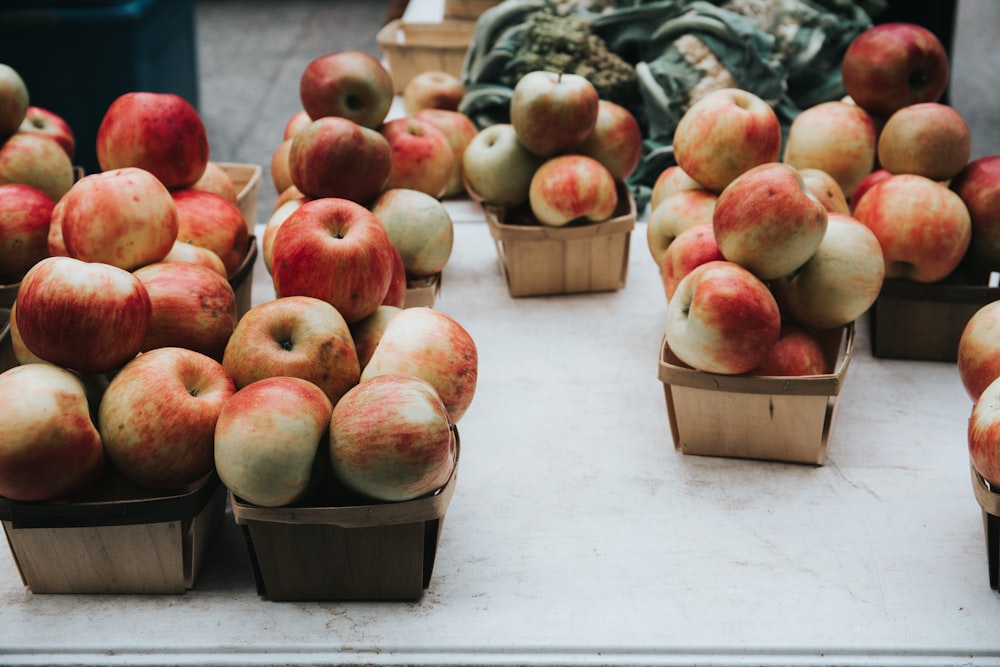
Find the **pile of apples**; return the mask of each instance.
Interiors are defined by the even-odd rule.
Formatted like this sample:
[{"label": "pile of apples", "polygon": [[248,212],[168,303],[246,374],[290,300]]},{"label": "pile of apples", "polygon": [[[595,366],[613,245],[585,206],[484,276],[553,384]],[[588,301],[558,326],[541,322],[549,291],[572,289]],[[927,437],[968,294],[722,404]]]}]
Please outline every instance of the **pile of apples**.
[{"label": "pile of apples", "polygon": [[[722,90],[706,95],[690,107],[678,125],[674,139],[675,165],[663,171],[654,184],[647,235],[650,251],[659,268],[668,305],[665,338],[678,359],[697,369],[730,374],[802,375],[812,373],[804,343],[784,344],[784,337],[794,332],[801,342],[813,331],[845,326],[870,308],[888,277],[930,284],[951,277],[967,257],[999,258],[996,209],[991,200],[1000,185],[1000,171],[991,157],[969,162],[971,141],[968,125],[953,108],[939,102],[948,80],[948,56],[932,32],[911,23],[878,24],[856,37],[845,53],[841,69],[847,97],[805,109],[793,120],[783,144],[777,120],[766,102],[742,90]],[[730,297],[718,299],[724,284]]]},{"label": "pile of apples", "polygon": [[[453,223],[441,199],[464,193],[460,160],[476,129],[469,118],[456,110],[465,88],[458,79],[442,72],[428,72],[409,81],[404,95],[408,115],[387,120],[395,96],[391,73],[374,57],[362,51],[346,50],[318,56],[307,65],[300,78],[300,98],[303,108],[290,116],[270,163],[271,176],[278,198],[262,236],[262,257],[279,296],[306,293],[344,306],[328,293],[328,285],[304,285],[324,272],[308,270],[309,262],[326,262],[325,249],[314,255],[290,248],[286,240],[297,235],[283,229],[329,225],[332,208],[312,206],[315,200],[338,200],[346,216],[371,222],[371,212],[389,238],[389,261],[380,255],[366,271],[355,273],[368,291],[382,292],[388,305],[402,306],[407,286],[419,286],[441,273],[453,249]],[[368,234],[367,225],[361,223],[338,230],[358,237]]]},{"label": "pile of apples", "polygon": [[539,70],[527,73],[516,82],[510,99],[509,122],[490,125],[479,131],[467,147],[463,161],[464,178],[470,195],[489,205],[506,208],[527,207],[531,216],[511,216],[510,221],[556,227],[601,222],[612,217],[618,205],[619,187],[636,169],[642,156],[642,131],[636,119],[626,108],[607,100],[601,100],[594,85],[583,76]]}]

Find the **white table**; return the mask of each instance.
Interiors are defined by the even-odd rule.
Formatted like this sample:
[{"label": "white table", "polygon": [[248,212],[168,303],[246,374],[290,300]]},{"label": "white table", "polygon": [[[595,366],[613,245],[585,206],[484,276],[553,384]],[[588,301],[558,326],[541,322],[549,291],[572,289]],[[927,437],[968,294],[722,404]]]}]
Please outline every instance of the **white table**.
[{"label": "white table", "polygon": [[[480,351],[480,381],[474,403],[460,424],[463,446],[459,483],[446,517],[430,588],[417,603],[276,603],[257,597],[242,537],[228,514],[195,588],[182,596],[35,596],[21,585],[7,549],[0,549],[0,664],[131,664],[254,665],[271,664],[676,665],[1000,665],[1000,596],[989,588],[982,518],[970,485],[965,429],[970,406],[953,364],[872,359],[866,323],[862,322],[842,393],[825,467],[686,456],[673,449],[657,361],[665,303],[640,221],[633,233],[627,286],[618,293],[513,300],[505,292],[488,228],[474,205],[451,203],[457,238],[436,307],[458,319],[473,334]],[[270,298],[262,264],[258,262],[254,302]]]}]

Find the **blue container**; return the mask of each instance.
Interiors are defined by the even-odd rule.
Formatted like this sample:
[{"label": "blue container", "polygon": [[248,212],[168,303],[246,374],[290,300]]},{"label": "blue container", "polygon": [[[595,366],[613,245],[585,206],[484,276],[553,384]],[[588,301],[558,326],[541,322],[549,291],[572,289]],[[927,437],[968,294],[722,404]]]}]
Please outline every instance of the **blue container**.
[{"label": "blue container", "polygon": [[0,0],[0,61],[16,69],[27,85],[31,104],[49,109],[63,117],[73,129],[77,142],[75,162],[89,173],[99,170],[96,155],[96,131],[108,107],[121,94],[133,91],[168,92],[182,96],[197,108],[199,99],[194,4],[193,0],[97,0],[73,2]]}]

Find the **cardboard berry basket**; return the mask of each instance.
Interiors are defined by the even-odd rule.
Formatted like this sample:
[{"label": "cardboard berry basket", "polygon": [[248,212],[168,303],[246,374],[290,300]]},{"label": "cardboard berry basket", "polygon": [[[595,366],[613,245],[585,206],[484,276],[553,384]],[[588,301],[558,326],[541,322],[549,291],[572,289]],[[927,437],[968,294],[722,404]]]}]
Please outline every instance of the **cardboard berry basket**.
[{"label": "cardboard berry basket", "polygon": [[257,221],[257,212],[260,184],[262,180],[263,171],[261,165],[236,163],[218,162],[218,166],[227,173],[233,182],[237,192],[237,204],[243,214],[250,234],[254,234]]},{"label": "cardboard berry basket", "polygon": [[970,465],[972,480],[973,492],[982,510],[987,553],[989,581],[991,589],[1000,590],[1000,548],[1000,489],[995,489]]},{"label": "cardboard berry basket", "polygon": [[21,503],[0,498],[0,519],[22,582],[35,594],[182,594],[194,586],[209,542],[220,526],[225,508],[225,488],[213,472],[189,487],[173,493],[157,493],[130,483],[109,466],[104,475],[89,491],[59,502]]},{"label": "cardboard berry basket", "polygon": [[[483,207],[496,248],[500,268],[512,297],[615,291],[622,289],[626,284],[630,238],[636,221],[636,209],[634,197],[626,185],[618,183],[618,207],[610,219],[600,223],[568,225],[564,227],[554,227],[538,224],[524,206],[507,209],[484,203]],[[523,220],[528,224],[511,224]]]},{"label": "cardboard berry basket", "polygon": [[500,3],[501,0],[444,0],[444,18],[459,19],[476,20],[483,12]]},{"label": "cardboard berry basket", "polygon": [[457,460],[450,481],[431,495],[408,501],[350,505],[265,508],[249,504],[230,492],[230,502],[235,521],[241,528],[247,545],[258,594],[273,601],[332,600],[396,601],[418,600],[429,586],[445,514],[455,490],[458,466]]},{"label": "cardboard berry basket", "polygon": [[432,276],[425,278],[408,281],[403,308],[418,307],[433,307],[441,288],[442,275],[440,272]]},{"label": "cardboard berry basket", "polygon": [[710,373],[693,369],[681,363],[672,352],[664,338],[659,361],[659,378],[663,384],[671,431],[675,449],[685,454],[768,460],[817,465],[824,465],[839,395],[853,351],[854,323],[847,326],[819,333],[831,372],[823,375],[792,377],[729,375]]},{"label": "cardboard berry basket", "polygon": [[425,71],[442,71],[460,77],[467,50],[472,40],[475,21],[447,19],[435,22],[412,22],[401,19],[394,19],[381,28],[376,35],[377,45],[385,60],[392,77],[396,94],[402,94],[407,83],[417,75]]}]

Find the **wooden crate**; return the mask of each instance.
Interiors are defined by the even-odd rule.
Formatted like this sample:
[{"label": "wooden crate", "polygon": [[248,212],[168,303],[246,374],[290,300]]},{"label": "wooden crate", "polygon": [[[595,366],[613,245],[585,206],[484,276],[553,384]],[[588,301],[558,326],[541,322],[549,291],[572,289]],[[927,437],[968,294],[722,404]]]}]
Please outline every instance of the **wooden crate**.
[{"label": "wooden crate", "polygon": [[150,495],[150,491],[130,483],[110,467],[90,491],[60,502],[22,503],[0,499],[0,519],[22,582],[35,594],[181,594],[194,586],[209,542],[221,524],[226,498],[225,489],[214,472],[188,488],[173,494]]},{"label": "wooden crate", "polygon": [[218,166],[229,175],[237,190],[237,202],[246,222],[250,234],[254,235],[257,222],[257,211],[260,185],[262,180],[263,170],[260,165],[235,163],[218,162]]},{"label": "wooden crate", "polygon": [[987,553],[988,569],[990,587],[995,590],[1000,590],[1000,546],[1000,491],[992,489],[989,483],[970,465],[973,489],[974,494],[982,509]]},{"label": "wooden crate", "polygon": [[408,82],[423,71],[443,71],[457,76],[461,75],[467,51],[471,43],[475,22],[466,20],[445,20],[438,22],[408,22],[396,18],[381,28],[376,36],[377,44],[386,61],[394,83],[395,92],[400,95]]},{"label": "wooden crate", "polygon": [[832,373],[798,377],[773,377],[715,374],[692,369],[678,360],[664,339],[659,362],[659,378],[663,384],[674,447],[685,454],[770,460],[819,465],[824,464],[840,391],[853,350],[854,329],[852,325],[819,333]]},{"label": "wooden crate", "polygon": [[245,537],[258,594],[270,600],[363,600],[402,601],[419,599],[430,582],[445,514],[456,487],[458,461],[447,484],[432,495],[410,501],[355,505],[265,508],[249,504],[230,493],[233,516]]},{"label": "wooden crate", "polygon": [[440,272],[427,278],[408,282],[403,308],[420,307],[433,307],[440,291],[442,279],[442,275]]},{"label": "wooden crate", "polygon": [[456,19],[475,20],[485,11],[499,4],[502,0],[444,0],[444,18],[449,19]]}]

